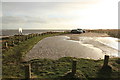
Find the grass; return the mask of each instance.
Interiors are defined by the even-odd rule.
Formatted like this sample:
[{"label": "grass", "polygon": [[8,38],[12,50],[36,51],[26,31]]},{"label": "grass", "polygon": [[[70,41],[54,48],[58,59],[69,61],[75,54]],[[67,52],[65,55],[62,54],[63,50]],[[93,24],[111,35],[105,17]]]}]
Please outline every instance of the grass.
[{"label": "grass", "polygon": [[[28,62],[25,64],[30,63],[31,65],[32,78],[37,78],[34,80],[47,80],[45,79],[54,80],[78,80],[83,79],[88,80],[92,78],[96,79],[99,78],[107,78],[107,80],[111,79],[115,79],[120,78],[118,75],[120,75],[119,66],[120,68],[120,58],[113,58],[109,60],[109,64],[110,68],[104,69],[102,69],[103,61],[104,60],[97,60],[85,59],[79,58],[65,57],[57,60],[45,59],[35,59]],[[2,73],[3,80],[10,80],[5,78],[15,78],[15,80],[19,79],[20,78],[25,78],[25,74],[24,65],[26,65],[22,63],[25,55],[32,47],[42,39],[46,37],[48,37],[63,34],[61,33],[56,33],[54,34],[47,34],[39,36],[33,37],[29,39],[18,43],[13,46],[9,46],[9,48],[2,51],[3,57],[2,61],[3,61],[2,69],[3,71],[3,75]],[[72,67],[72,63],[73,59],[76,59],[77,61],[77,72],[75,76],[71,76],[69,73],[71,71]]]},{"label": "grass", "polygon": [[[118,69],[120,66],[120,58],[114,58],[109,60],[109,63],[110,69],[104,69],[104,70],[102,69],[103,61],[104,60],[94,60],[78,58],[68,57],[64,57],[57,60],[45,59],[35,59],[28,62],[29,63],[31,64],[32,70],[31,69],[32,73],[32,78],[37,78],[35,79],[41,80],[48,79],[53,80],[57,79],[57,80],[79,80],[83,79],[85,80],[102,78],[102,79],[104,78],[108,80],[116,79],[120,78],[120,76],[119,78],[120,73]],[[77,72],[75,76],[76,77],[72,77],[68,74],[71,71],[72,67],[72,60],[75,59],[77,60]],[[18,77],[21,75],[15,75]],[[66,79],[66,75],[67,75],[67,79]],[[23,73],[21,76],[24,75]],[[24,77],[19,77],[21,78],[25,77],[23,76]],[[13,75],[12,73],[11,75]]]},{"label": "grass", "polygon": [[[33,68],[32,67],[33,75],[35,75],[40,78],[60,78],[65,76],[65,73],[69,72],[70,70],[71,72],[72,65],[71,67],[72,63],[72,60],[75,59],[77,60],[77,78],[79,75],[80,80],[82,78],[90,79],[88,78],[118,78],[118,77],[120,78],[118,75],[118,73],[120,74],[119,70],[118,72],[118,66],[119,68],[120,64],[119,64],[115,61],[118,61],[118,58],[114,59],[110,59],[110,64],[108,64],[112,67],[111,72],[109,70],[108,72],[106,71],[107,72],[103,71],[102,73],[102,70],[103,60],[93,60],[87,59],[75,58],[69,57],[66,57],[62,58],[58,59],[60,60],[56,60],[42,59],[34,60],[30,61],[31,64]],[[69,77],[71,77],[70,75]]]},{"label": "grass", "polygon": [[120,38],[120,29],[97,29],[95,30],[89,30],[87,31],[91,32],[104,33],[106,33],[112,37]]},{"label": "grass", "polygon": [[14,45],[16,46],[9,46],[9,48],[7,49],[3,49],[2,52],[2,61],[3,65],[2,66],[3,70],[2,68],[3,72],[3,77],[9,77],[7,78],[16,77],[25,77],[23,76],[24,74],[24,70],[21,69],[20,65],[23,60],[24,57],[27,52],[37,43],[42,39],[46,37],[48,37],[62,34],[64,33],[55,33],[53,34],[47,34],[39,36],[33,37],[25,41],[20,42],[16,44]]},{"label": "grass", "polygon": [[[108,80],[116,79],[120,78],[119,76],[120,74],[119,70],[120,64],[120,58],[113,58],[109,60],[109,63],[110,69],[104,69],[104,70],[102,69],[103,61],[104,60],[96,60],[86,59],[78,58],[68,57],[64,57],[57,60],[45,59],[35,59],[28,62],[29,63],[31,64],[32,78],[37,78],[35,79],[41,80],[48,79],[53,80],[57,79],[58,80],[77,80],[83,79],[87,80],[91,79],[104,78]],[[18,71],[21,65],[19,65],[13,66],[13,64],[11,68],[11,72],[6,72],[9,73],[9,76],[9,77],[6,74],[7,78],[19,78],[24,78],[24,68],[20,68],[22,69],[20,72]],[[77,61],[77,73],[75,79],[73,76],[71,79],[71,76],[66,74],[70,71],[71,71],[72,67],[72,63],[73,59],[76,59]],[[18,72],[21,73],[23,74],[18,74]],[[16,69],[16,66],[20,66],[18,67]],[[66,79],[66,75],[67,75],[67,78],[68,79]],[[16,70],[14,68],[15,66]],[[10,77],[12,75],[14,76]],[[12,74],[14,73],[14,75]],[[13,71],[14,69],[14,72]]]}]

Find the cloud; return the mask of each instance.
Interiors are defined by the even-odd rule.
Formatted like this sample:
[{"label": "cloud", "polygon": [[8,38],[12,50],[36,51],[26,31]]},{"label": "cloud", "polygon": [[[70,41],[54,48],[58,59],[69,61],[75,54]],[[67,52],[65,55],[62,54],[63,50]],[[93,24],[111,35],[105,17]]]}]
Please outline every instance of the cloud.
[{"label": "cloud", "polygon": [[20,17],[18,16],[3,16],[2,19],[2,23],[5,24],[12,24],[25,23],[46,23],[46,21],[41,18],[37,17],[33,17],[25,16]]},{"label": "cloud", "polygon": [[[54,28],[56,27],[49,27],[52,26],[57,26],[56,28],[62,28],[61,25],[63,26],[69,24],[69,26],[73,26],[78,25],[87,27],[85,26],[87,26],[91,28],[96,28],[97,25],[97,28],[102,28],[98,26],[103,26],[107,28],[113,27],[117,25],[117,10],[118,12],[117,5],[117,1],[113,0],[79,0],[79,2],[76,2],[76,0],[70,0],[74,2],[51,2],[55,0],[53,0],[50,2],[17,2],[19,0],[14,0],[15,2],[3,2],[3,12],[2,10],[3,15],[2,19],[4,24],[4,27],[8,28],[17,28],[15,27],[21,25],[24,27],[22,28],[29,26],[29,28],[34,28],[38,27],[42,28],[46,27],[47,28]],[[32,0],[28,0],[30,1]],[[64,26],[63,28],[65,28]],[[14,27],[13,26],[14,24]]]},{"label": "cloud", "polygon": [[98,1],[96,0],[2,0],[2,2],[77,2],[90,1]]}]

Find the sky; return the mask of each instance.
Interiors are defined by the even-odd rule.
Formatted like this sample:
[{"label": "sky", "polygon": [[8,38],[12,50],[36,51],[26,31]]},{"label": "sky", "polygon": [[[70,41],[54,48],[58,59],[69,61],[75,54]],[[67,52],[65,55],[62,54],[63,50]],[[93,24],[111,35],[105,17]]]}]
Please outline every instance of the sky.
[{"label": "sky", "polygon": [[60,0],[62,1],[54,0],[1,0],[0,6],[1,4],[2,6],[2,13],[0,13],[0,17],[2,20],[2,22],[1,21],[0,25],[2,24],[2,29],[16,29],[20,28],[27,29],[74,29],[78,28],[89,29],[117,29],[118,27],[118,1],[120,0]]}]

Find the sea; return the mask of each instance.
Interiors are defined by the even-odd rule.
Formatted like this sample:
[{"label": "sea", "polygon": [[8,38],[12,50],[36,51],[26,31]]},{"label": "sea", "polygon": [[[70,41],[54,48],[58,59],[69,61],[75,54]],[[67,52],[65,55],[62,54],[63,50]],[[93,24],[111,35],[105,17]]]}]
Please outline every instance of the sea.
[{"label": "sea", "polygon": [[[0,30],[0,36],[11,36],[19,34],[19,30],[10,30],[6,29],[8,30]],[[40,33],[38,34],[51,31],[65,31],[63,30],[22,30],[22,34],[25,35],[33,33]]]}]

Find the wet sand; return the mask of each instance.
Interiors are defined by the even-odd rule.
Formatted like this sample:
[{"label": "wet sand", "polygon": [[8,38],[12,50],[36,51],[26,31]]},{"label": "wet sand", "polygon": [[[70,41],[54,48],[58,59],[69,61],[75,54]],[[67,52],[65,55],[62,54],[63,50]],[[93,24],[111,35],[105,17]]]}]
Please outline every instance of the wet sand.
[{"label": "wet sand", "polygon": [[103,59],[105,54],[111,55],[110,54],[116,53],[119,52],[115,49],[111,47],[107,46],[96,39],[99,39],[96,37],[105,37],[109,36],[105,34],[93,33],[86,33],[84,34],[69,34],[60,36],[50,37],[44,39],[40,41],[26,54],[25,59],[27,61],[33,59],[43,58],[56,59],[63,57],[71,57],[84,58],[97,59],[101,59],[99,58]]},{"label": "wet sand", "polygon": [[109,37],[109,35],[105,33],[94,33],[88,32],[90,33],[77,34],[67,34],[63,35],[66,36],[70,37],[71,40],[77,40],[78,42],[80,36],[81,37]]}]

